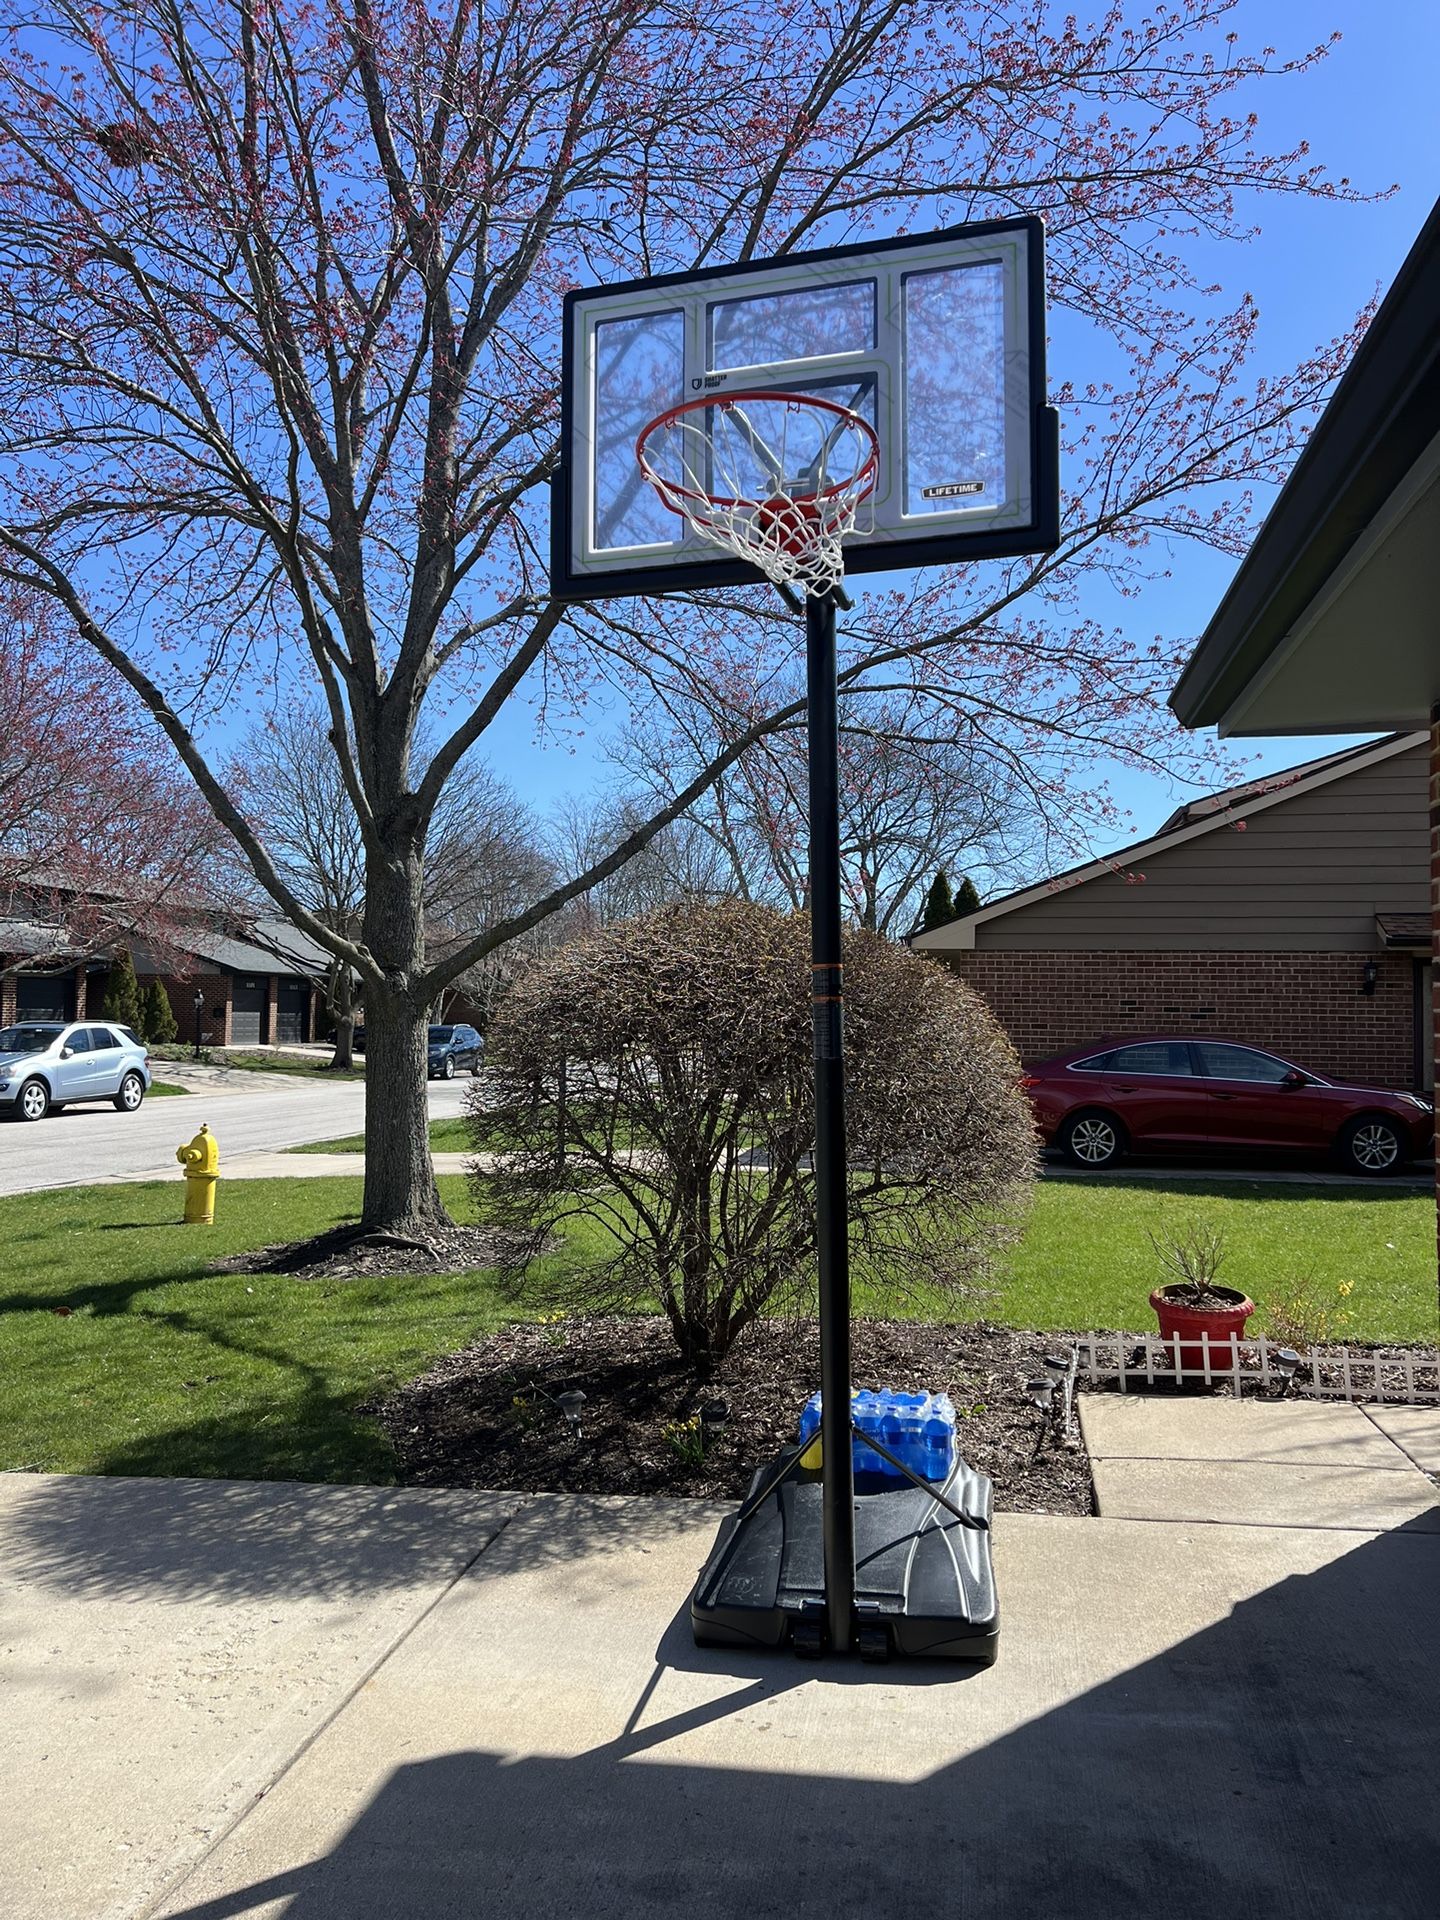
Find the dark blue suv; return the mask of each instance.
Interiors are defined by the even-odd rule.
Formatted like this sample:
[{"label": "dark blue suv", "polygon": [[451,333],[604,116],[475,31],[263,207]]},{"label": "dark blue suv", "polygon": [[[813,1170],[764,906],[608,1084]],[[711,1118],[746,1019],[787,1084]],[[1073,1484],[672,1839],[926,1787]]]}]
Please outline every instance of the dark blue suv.
[{"label": "dark blue suv", "polygon": [[432,1077],[453,1078],[460,1067],[468,1067],[473,1075],[478,1074],[483,1060],[484,1040],[477,1030],[466,1024],[434,1026],[428,1028],[428,1074]]}]

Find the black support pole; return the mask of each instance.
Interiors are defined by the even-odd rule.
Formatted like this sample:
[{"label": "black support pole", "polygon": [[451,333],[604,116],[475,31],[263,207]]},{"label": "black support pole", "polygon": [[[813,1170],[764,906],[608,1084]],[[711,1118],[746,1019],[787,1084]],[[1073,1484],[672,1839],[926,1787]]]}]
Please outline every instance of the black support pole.
[{"label": "black support pole", "polygon": [[851,1427],[850,1329],[844,1084],[835,604],[828,594],[822,599],[806,596],[810,833],[809,851],[815,1106],[815,1154],[821,1359],[823,1486],[823,1536],[828,1645],[833,1652],[848,1652],[854,1635],[855,1538]]}]

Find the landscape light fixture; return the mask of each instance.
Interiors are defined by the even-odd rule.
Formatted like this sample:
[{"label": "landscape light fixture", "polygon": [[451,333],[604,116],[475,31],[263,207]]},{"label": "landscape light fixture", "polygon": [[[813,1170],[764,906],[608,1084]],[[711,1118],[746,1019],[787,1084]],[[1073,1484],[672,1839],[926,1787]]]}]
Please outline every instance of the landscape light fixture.
[{"label": "landscape light fixture", "polygon": [[1042,1413],[1048,1412],[1052,1404],[1055,1382],[1049,1375],[1038,1375],[1027,1382],[1025,1390],[1029,1399]]},{"label": "landscape light fixture", "polygon": [[727,1402],[722,1398],[708,1400],[701,1404],[699,1411],[702,1439],[707,1445],[713,1441],[728,1423],[730,1410]]},{"label": "landscape light fixture", "polygon": [[1302,1363],[1300,1354],[1292,1348],[1284,1347],[1275,1351],[1272,1357],[1274,1368],[1281,1380],[1283,1388],[1288,1388],[1298,1371]]},{"label": "landscape light fixture", "polygon": [[573,1437],[579,1438],[582,1411],[588,1396],[581,1390],[576,1389],[567,1391],[555,1396],[555,1402],[562,1414]]},{"label": "landscape light fixture", "polygon": [[193,996],[194,1026],[194,1058],[198,1060],[201,1047],[201,1022],[203,1010],[204,996],[203,991],[197,988]]}]

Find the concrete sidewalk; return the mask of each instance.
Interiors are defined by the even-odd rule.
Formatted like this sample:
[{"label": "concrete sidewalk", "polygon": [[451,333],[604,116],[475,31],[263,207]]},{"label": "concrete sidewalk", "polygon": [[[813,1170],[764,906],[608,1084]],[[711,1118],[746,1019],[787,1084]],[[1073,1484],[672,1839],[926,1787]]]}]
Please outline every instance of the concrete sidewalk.
[{"label": "concrete sidewalk", "polygon": [[1004,1621],[999,1664],[981,1673],[936,1663],[882,1668],[695,1650],[686,1597],[720,1514],[690,1502],[7,1476],[0,1479],[5,1715],[0,1718],[0,1913],[8,1920],[450,1920],[611,1920],[1055,1913],[1069,1920],[1351,1920],[1430,1920],[1436,1823],[1429,1759],[1440,1692],[1440,1538],[1431,1533],[997,1516],[996,1555]]},{"label": "concrete sidewalk", "polygon": [[[300,1177],[305,1178],[342,1176],[363,1177],[365,1169],[364,1153],[276,1152],[266,1153],[252,1152],[233,1156],[222,1168],[222,1178],[251,1180]],[[431,1156],[437,1175],[465,1174],[472,1156],[465,1152],[437,1152]]]},{"label": "concrete sidewalk", "polygon": [[[1416,1449],[1440,1458],[1440,1408],[1369,1409],[1339,1401],[1249,1401],[1169,1394],[1080,1394],[1077,1405],[1092,1468],[1098,1513],[1104,1517],[1373,1531],[1407,1524],[1419,1531],[1440,1533],[1436,1486],[1417,1465]],[[1386,1414],[1409,1416],[1388,1428]]]}]

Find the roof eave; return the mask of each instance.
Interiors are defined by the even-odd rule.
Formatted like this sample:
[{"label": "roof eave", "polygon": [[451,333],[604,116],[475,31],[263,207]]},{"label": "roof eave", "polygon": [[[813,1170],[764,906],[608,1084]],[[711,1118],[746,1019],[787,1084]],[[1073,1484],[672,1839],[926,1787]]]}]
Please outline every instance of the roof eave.
[{"label": "roof eave", "polygon": [[1238,572],[1170,696],[1168,704],[1187,728],[1221,724],[1243,691],[1318,594],[1440,430],[1440,252],[1440,206],[1437,202]]}]

